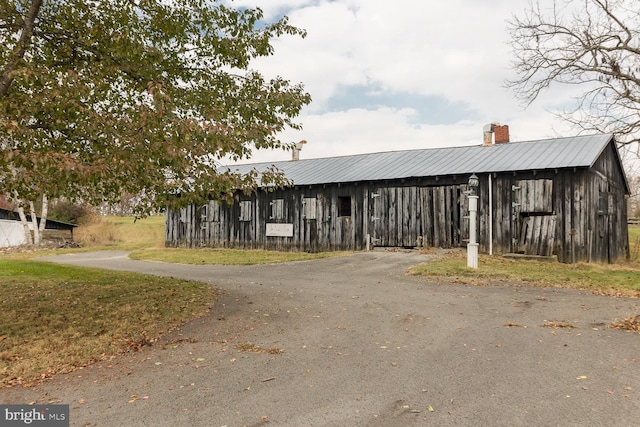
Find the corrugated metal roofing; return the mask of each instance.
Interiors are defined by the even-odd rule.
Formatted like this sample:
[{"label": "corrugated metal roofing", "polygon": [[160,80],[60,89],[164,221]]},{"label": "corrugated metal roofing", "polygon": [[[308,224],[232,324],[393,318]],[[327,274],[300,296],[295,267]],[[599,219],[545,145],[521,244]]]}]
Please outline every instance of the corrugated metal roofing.
[{"label": "corrugated metal roofing", "polygon": [[293,181],[295,185],[309,185],[331,183],[341,183],[422,177],[497,172],[554,169],[580,167],[591,167],[614,136],[610,134],[593,135],[488,145],[385,152],[337,157],[228,166],[230,170],[246,173],[253,169],[262,172],[273,166],[284,172],[285,176]]}]

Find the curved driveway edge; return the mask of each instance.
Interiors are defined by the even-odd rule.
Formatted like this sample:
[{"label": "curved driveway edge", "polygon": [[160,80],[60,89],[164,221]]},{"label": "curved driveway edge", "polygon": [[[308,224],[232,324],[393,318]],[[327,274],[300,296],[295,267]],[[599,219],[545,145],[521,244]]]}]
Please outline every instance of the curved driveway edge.
[{"label": "curved driveway edge", "polygon": [[1,403],[69,403],[72,426],[382,426],[633,426],[640,420],[640,334],[606,328],[614,320],[640,313],[640,300],[604,297],[571,290],[514,286],[478,287],[435,283],[405,273],[411,265],[429,260],[425,254],[376,251],[320,260],[260,266],[190,266],[128,260],[125,252],[107,251],[46,257],[47,261],[184,278],[209,282],[219,290],[219,298],[209,316],[191,322],[143,351],[100,363],[31,389],[0,389]]}]

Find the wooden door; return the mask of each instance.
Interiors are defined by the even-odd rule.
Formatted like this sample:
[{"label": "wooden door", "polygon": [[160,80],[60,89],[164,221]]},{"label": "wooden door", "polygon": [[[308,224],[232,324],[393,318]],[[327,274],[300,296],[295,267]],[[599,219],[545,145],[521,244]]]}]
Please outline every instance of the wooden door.
[{"label": "wooden door", "polygon": [[512,251],[530,255],[551,256],[554,249],[556,230],[556,216],[553,211],[553,201],[552,194],[554,181],[546,179],[517,181],[513,188],[514,198],[512,205],[512,215],[514,235]]}]

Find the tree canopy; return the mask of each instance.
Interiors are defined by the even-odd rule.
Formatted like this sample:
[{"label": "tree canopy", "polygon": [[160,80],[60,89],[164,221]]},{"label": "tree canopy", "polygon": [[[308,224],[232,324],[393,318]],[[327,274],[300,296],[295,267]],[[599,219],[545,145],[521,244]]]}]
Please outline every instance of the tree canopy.
[{"label": "tree canopy", "polygon": [[523,15],[514,17],[508,22],[514,56],[513,66],[518,76],[507,83],[527,105],[533,102],[554,83],[580,86],[582,90],[575,103],[561,115],[575,125],[584,130],[617,134],[619,143],[628,144],[640,142],[640,10],[637,0],[589,0],[577,1],[555,0],[551,2],[531,2]]},{"label": "tree canopy", "polygon": [[235,189],[253,188],[256,184],[281,183],[283,178],[276,171],[259,176],[255,173],[243,176],[218,171],[219,161],[229,155],[233,159],[248,158],[254,148],[275,148],[288,146],[277,138],[280,130],[301,127],[293,120],[311,99],[301,84],[294,84],[280,77],[269,79],[249,68],[252,58],[273,55],[272,39],[285,35],[306,36],[305,31],[290,25],[286,17],[271,23],[264,22],[261,9],[232,8],[217,0],[181,0],[163,1],[141,0],[24,0],[14,1],[0,0],[0,193],[30,201],[44,194],[50,198],[63,197],[94,203],[117,200],[123,192],[142,195],[141,212],[167,203],[166,193],[180,193],[175,202],[186,203],[207,196],[225,198]]}]

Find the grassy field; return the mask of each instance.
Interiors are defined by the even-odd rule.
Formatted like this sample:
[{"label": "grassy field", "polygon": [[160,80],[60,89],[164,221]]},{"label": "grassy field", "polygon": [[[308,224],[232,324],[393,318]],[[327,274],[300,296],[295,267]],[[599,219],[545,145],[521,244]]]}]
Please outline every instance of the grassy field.
[{"label": "grassy field", "polygon": [[630,261],[640,263],[640,226],[630,226],[629,229],[630,258]]},{"label": "grassy field", "polygon": [[88,224],[80,226],[75,233],[75,240],[84,247],[92,250],[101,249],[111,249],[134,250],[144,248],[162,248],[164,244],[164,226],[165,220],[164,216],[152,216],[137,220],[133,217],[106,216],[97,218]]},{"label": "grassy field", "polygon": [[[212,287],[200,283],[128,273],[64,266],[30,260],[43,252],[18,251],[0,255],[0,374],[0,388],[19,384],[26,385],[46,379],[58,373],[69,372],[98,360],[107,359],[123,352],[136,350],[142,345],[148,344],[162,334],[192,318],[204,314],[216,301]],[[75,230],[76,241],[82,244],[83,248],[55,250],[59,253],[104,249],[117,249],[130,250],[159,247],[164,245],[164,216],[156,216],[135,221],[132,217],[99,217]]]},{"label": "grassy field", "polygon": [[98,222],[78,228],[79,239],[85,250],[108,249],[118,249],[131,251],[130,258],[134,259],[186,264],[207,265],[246,265],[287,262],[315,259],[344,255],[346,252],[326,252],[313,254],[304,252],[284,252],[259,250],[214,249],[208,248],[191,249],[179,248],[164,248],[164,216],[154,216],[135,221],[133,217],[117,217],[109,216]]},{"label": "grassy field", "polygon": [[294,252],[284,252],[260,250],[219,249],[209,248],[190,249],[180,248],[165,248],[163,249],[139,249],[131,252],[130,258],[141,260],[149,260],[173,263],[201,265],[251,265],[300,261],[345,255],[347,252],[324,252],[318,253]]},{"label": "grassy field", "polygon": [[434,280],[468,284],[483,285],[518,283],[525,283],[536,286],[545,287],[559,287],[589,290],[597,294],[623,296],[640,297],[640,264],[628,262],[612,265],[579,263],[574,265],[532,260],[512,259],[497,256],[479,255],[478,269],[472,269],[467,267],[466,251],[462,250],[455,250],[443,255],[435,262],[424,263],[411,268],[411,274],[427,276]]},{"label": "grassy field", "polygon": [[442,280],[460,283],[484,285],[500,283],[526,283],[536,286],[561,287],[590,290],[596,293],[608,295],[640,297],[640,227],[634,226],[629,229],[630,253],[630,260],[611,265],[579,263],[575,265],[532,260],[510,259],[499,256],[491,256],[480,254],[478,269],[468,269],[465,250],[452,251],[440,257],[437,262],[431,262],[418,265],[410,270],[414,274],[427,276],[437,280]]},{"label": "grassy field", "polygon": [[69,372],[98,360],[107,359],[122,352],[133,351],[151,343],[162,334],[192,318],[205,314],[215,300],[214,290],[206,284],[174,279],[59,265],[31,260],[0,259],[0,290],[0,386],[28,385],[61,372]]}]

